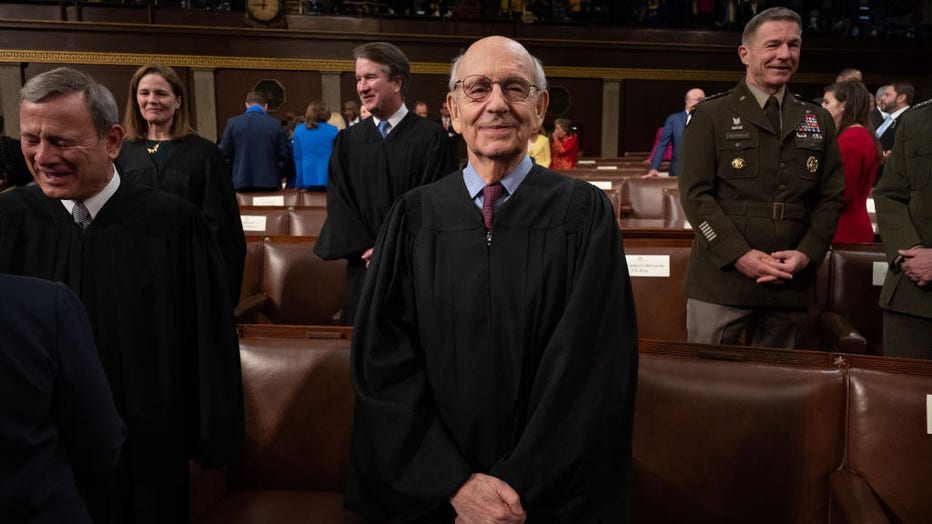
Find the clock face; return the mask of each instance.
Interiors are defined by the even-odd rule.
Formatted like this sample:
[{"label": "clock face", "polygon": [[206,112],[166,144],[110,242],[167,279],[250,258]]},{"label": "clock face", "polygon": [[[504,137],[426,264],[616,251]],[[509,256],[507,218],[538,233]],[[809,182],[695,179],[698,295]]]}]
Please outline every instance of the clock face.
[{"label": "clock face", "polygon": [[246,7],[249,14],[255,19],[259,21],[265,22],[273,20],[279,14],[281,6],[279,0],[247,0]]}]

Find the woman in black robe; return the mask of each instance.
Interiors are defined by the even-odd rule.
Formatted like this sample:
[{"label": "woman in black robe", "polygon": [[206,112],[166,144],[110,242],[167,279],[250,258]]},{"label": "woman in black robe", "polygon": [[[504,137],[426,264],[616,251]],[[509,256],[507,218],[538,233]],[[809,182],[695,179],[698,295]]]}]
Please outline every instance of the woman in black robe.
[{"label": "woman in black robe", "polygon": [[245,240],[232,182],[230,167],[216,144],[196,134],[190,123],[187,98],[181,79],[171,67],[153,64],[140,67],[132,77],[123,123],[126,133],[124,144],[116,163],[119,174],[129,180],[161,189],[180,196],[200,208],[217,240],[225,262],[230,284],[230,293],[235,305],[239,298],[245,255]]}]

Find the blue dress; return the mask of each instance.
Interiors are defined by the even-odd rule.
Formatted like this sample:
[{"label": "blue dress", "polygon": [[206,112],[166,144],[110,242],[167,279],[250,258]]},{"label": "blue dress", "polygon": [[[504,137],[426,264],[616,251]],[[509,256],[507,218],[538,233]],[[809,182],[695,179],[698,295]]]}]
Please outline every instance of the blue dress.
[{"label": "blue dress", "polygon": [[338,131],[336,127],[327,123],[321,122],[316,129],[309,129],[304,125],[296,126],[293,137],[293,152],[296,170],[296,177],[295,188],[304,189],[314,187],[326,187],[329,159],[333,148],[333,144]]}]

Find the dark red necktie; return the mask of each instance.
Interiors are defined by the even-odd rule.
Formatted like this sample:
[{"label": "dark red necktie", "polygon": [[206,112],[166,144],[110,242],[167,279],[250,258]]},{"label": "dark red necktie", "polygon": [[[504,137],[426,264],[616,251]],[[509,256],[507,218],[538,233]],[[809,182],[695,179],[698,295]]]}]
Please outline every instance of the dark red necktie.
[{"label": "dark red necktie", "polygon": [[492,228],[492,224],[495,208],[495,204],[503,191],[503,187],[501,183],[496,182],[496,183],[488,185],[483,188],[483,204],[482,213],[486,228],[489,232]]}]

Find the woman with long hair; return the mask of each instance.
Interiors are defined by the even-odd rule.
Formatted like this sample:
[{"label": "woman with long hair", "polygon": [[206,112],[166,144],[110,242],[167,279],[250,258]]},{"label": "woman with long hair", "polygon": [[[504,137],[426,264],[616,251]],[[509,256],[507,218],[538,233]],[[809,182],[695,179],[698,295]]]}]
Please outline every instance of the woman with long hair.
[{"label": "woman with long hair", "polygon": [[189,102],[181,78],[171,67],[150,63],[139,68],[132,77],[123,121],[126,133],[123,146],[115,164],[122,178],[173,193],[191,202],[201,210],[215,236],[224,257],[230,283],[231,300],[238,303],[245,256],[245,240],[232,182],[231,169],[219,147],[213,142],[196,134],[190,123]]},{"label": "woman with long hair", "polygon": [[822,106],[832,115],[838,134],[838,144],[844,167],[845,175],[844,204],[833,241],[834,243],[849,242],[873,242],[874,234],[868,213],[866,203],[878,169],[879,147],[869,115],[871,108],[871,95],[861,82],[854,80],[837,82],[825,88]]},{"label": "woman with long hair", "polygon": [[296,126],[293,138],[293,153],[296,170],[296,188],[318,191],[326,190],[329,159],[338,130],[334,125],[328,123],[331,113],[328,104],[321,100],[314,100],[307,107],[304,125]]}]

